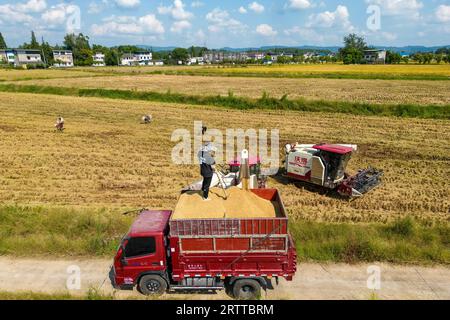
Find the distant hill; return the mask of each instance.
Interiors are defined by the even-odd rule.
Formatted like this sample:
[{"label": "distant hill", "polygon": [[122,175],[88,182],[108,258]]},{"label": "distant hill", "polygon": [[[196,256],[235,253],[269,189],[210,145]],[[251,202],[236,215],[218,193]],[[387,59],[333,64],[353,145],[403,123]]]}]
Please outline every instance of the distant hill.
[{"label": "distant hill", "polygon": [[376,48],[381,48],[395,52],[402,54],[409,55],[411,55],[417,53],[430,52],[434,52],[439,49],[445,47],[450,47],[450,45],[446,45],[448,46],[435,46],[431,47],[419,46],[414,46],[394,47],[384,47],[376,46]]},{"label": "distant hill", "polygon": [[[307,46],[309,45],[301,46],[289,46],[275,45],[273,46],[251,47],[240,48],[224,47],[217,50],[221,50],[233,52],[256,51],[267,51],[277,49],[281,49],[285,48],[287,49],[316,50],[327,50],[333,52],[338,52],[340,48],[339,46]],[[375,48],[380,49],[384,49],[406,55],[410,55],[415,53],[426,52],[434,52],[438,49],[444,47],[450,48],[450,45],[438,46],[434,46],[430,47],[422,46],[416,45],[418,46],[405,46],[401,47],[385,46],[375,46]],[[167,51],[171,51],[177,47],[171,46],[164,47],[144,45],[137,45],[137,47],[147,50],[152,50],[156,52]]]},{"label": "distant hill", "polygon": [[157,46],[141,45],[136,45],[136,47],[146,50],[152,50],[155,52],[172,51],[178,47],[173,46],[161,47]]}]

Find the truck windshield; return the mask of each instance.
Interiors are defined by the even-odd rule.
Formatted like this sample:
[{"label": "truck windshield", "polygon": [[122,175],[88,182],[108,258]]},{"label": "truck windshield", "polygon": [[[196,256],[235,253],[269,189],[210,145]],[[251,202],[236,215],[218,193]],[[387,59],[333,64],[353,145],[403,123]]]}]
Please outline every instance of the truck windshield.
[{"label": "truck windshield", "polygon": [[127,258],[140,256],[149,255],[155,253],[156,249],[156,242],[154,237],[138,237],[136,238],[130,238],[127,243],[126,245],[125,252],[125,257]]}]

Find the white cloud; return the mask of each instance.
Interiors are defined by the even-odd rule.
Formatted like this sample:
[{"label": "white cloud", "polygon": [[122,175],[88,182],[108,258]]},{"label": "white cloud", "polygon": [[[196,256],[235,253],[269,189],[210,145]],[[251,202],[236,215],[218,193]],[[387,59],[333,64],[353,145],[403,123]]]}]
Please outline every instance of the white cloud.
[{"label": "white cloud", "polygon": [[200,1],[194,1],[191,3],[191,7],[194,8],[196,8],[204,6],[204,3]]},{"label": "white cloud", "polygon": [[191,24],[189,21],[185,20],[181,20],[179,21],[175,21],[172,26],[170,30],[175,33],[181,33],[183,30],[191,28]]},{"label": "white cloud", "polygon": [[397,40],[398,36],[396,34],[389,32],[382,32],[381,34],[385,40],[389,41],[393,41]]},{"label": "white cloud", "polygon": [[68,4],[62,3],[51,7],[50,9],[44,12],[41,16],[42,19],[48,27],[53,27],[61,25],[66,24],[69,18],[69,16],[78,11],[79,7],[72,4]]},{"label": "white cloud", "polygon": [[309,0],[289,0],[289,4],[288,4],[284,7],[290,8],[296,10],[300,10],[307,9],[313,7],[313,5],[311,1]]},{"label": "white cloud", "polygon": [[438,21],[443,22],[450,22],[450,6],[448,5],[441,5],[436,9],[435,14],[435,15]]},{"label": "white cloud", "polygon": [[[192,26],[190,21],[194,16],[192,13],[185,10],[185,4],[180,0],[174,0],[173,5],[169,6],[159,6],[158,9],[159,14],[165,15],[169,15],[174,21],[172,25],[170,30],[175,33],[180,33],[184,30],[188,29]],[[194,3],[190,4],[193,6]],[[198,3],[195,5],[199,5]]]},{"label": "white cloud", "polygon": [[323,42],[324,40],[323,34],[318,34],[315,30],[306,28],[302,28],[298,26],[294,26],[294,27],[283,31],[288,36],[300,36],[303,40],[319,42]]},{"label": "white cloud", "polygon": [[100,13],[102,9],[100,5],[95,2],[91,2],[88,7],[88,13],[91,14],[95,14]]},{"label": "white cloud", "polygon": [[140,3],[140,0],[117,0],[115,1],[117,5],[118,6],[124,8],[133,8],[137,7]]},{"label": "white cloud", "polygon": [[33,20],[32,16],[22,12],[16,10],[15,6],[8,4],[4,4],[6,5],[0,5],[0,23],[9,23],[7,24],[16,23],[30,24]]},{"label": "white cloud", "polygon": [[145,16],[140,17],[128,16],[112,16],[104,20],[104,24],[92,24],[91,29],[92,33],[99,36],[106,35],[110,36],[119,35],[162,35],[165,31],[162,23],[156,18],[154,14],[150,14]]},{"label": "white cloud", "polygon": [[258,2],[255,1],[255,2],[250,3],[248,7],[251,10],[257,13],[261,13],[264,12],[265,9],[263,5],[258,3]]},{"label": "white cloud", "polygon": [[247,29],[247,26],[239,21],[231,17],[226,10],[222,10],[218,8],[216,8],[210,12],[206,14],[206,19],[209,23],[208,30],[212,32],[217,32],[224,31],[234,33],[239,33]]},{"label": "white cloud", "polygon": [[47,7],[47,4],[45,0],[30,0],[28,1],[29,2],[16,4],[16,9],[21,12],[28,13],[35,13],[44,11]]},{"label": "white cloud", "polygon": [[417,0],[366,0],[366,3],[380,6],[382,15],[391,16],[407,16],[416,18],[420,17],[419,10],[423,8],[423,3]]},{"label": "white cloud", "polygon": [[238,9],[239,13],[244,14],[248,13],[247,12],[247,9],[244,7],[242,6]]},{"label": "white cloud", "polygon": [[309,28],[333,28],[350,32],[354,30],[354,28],[350,21],[350,15],[348,10],[346,6],[338,5],[335,11],[331,12],[332,11],[327,11],[316,14],[310,15],[308,21],[306,25]]},{"label": "white cloud", "polygon": [[181,0],[174,0],[174,1],[173,5],[166,7],[167,6],[162,6],[158,7],[158,13],[160,14],[169,15],[175,20],[189,20],[193,17],[193,13],[189,12],[184,9],[185,5],[184,4]]},{"label": "white cloud", "polygon": [[31,14],[34,13],[38,13],[43,11],[47,8],[47,4],[45,0],[28,0],[30,1],[12,4],[8,4],[0,5],[0,23],[10,24],[13,23],[31,24],[35,20]]},{"label": "white cloud", "polygon": [[263,36],[273,36],[277,35],[278,32],[273,29],[272,26],[271,26],[267,24],[262,24],[257,26],[256,31],[259,34]]}]

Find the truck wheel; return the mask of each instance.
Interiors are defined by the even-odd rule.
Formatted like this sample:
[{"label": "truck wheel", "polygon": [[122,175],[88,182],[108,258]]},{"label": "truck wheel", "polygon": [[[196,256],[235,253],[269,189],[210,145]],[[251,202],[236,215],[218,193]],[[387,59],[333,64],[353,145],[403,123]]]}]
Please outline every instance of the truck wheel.
[{"label": "truck wheel", "polygon": [[259,298],[261,294],[261,286],[259,282],[255,280],[249,279],[241,279],[243,280],[238,280],[234,283],[233,290],[233,295],[236,299],[245,300],[254,300]]},{"label": "truck wheel", "polygon": [[156,275],[145,275],[140,279],[139,284],[139,288],[142,293],[146,295],[160,295],[164,293],[167,289],[167,284],[165,280],[160,276]]}]

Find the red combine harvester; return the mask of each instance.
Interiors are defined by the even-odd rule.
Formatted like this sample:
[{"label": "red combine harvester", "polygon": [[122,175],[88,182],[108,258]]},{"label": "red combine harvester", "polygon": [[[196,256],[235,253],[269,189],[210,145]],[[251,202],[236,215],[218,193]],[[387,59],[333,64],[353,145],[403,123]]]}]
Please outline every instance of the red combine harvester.
[{"label": "red combine harvester", "polygon": [[285,149],[286,153],[285,169],[287,177],[293,179],[324,187],[324,188],[336,190],[340,195],[353,198],[360,197],[380,185],[383,172],[379,170],[372,168],[361,170],[354,176],[350,177],[345,173],[347,165],[350,160],[352,155],[357,149],[357,145],[342,145],[328,144],[306,145],[297,144],[291,145],[288,144]]},{"label": "red combine harvester", "polygon": [[[270,201],[279,208],[279,214],[272,218],[234,218],[212,219],[174,219],[172,211],[145,211],[141,212],[122,241],[114,260],[114,277],[116,286],[120,288],[137,286],[139,291],[145,294],[161,294],[167,291],[185,290],[200,291],[213,291],[225,289],[236,299],[254,299],[259,296],[261,289],[273,289],[272,280],[284,279],[291,281],[296,271],[296,249],[288,230],[288,219],[281,199],[277,190],[269,189],[256,189],[247,191],[261,198]],[[200,212],[203,208],[197,208]]]}]

